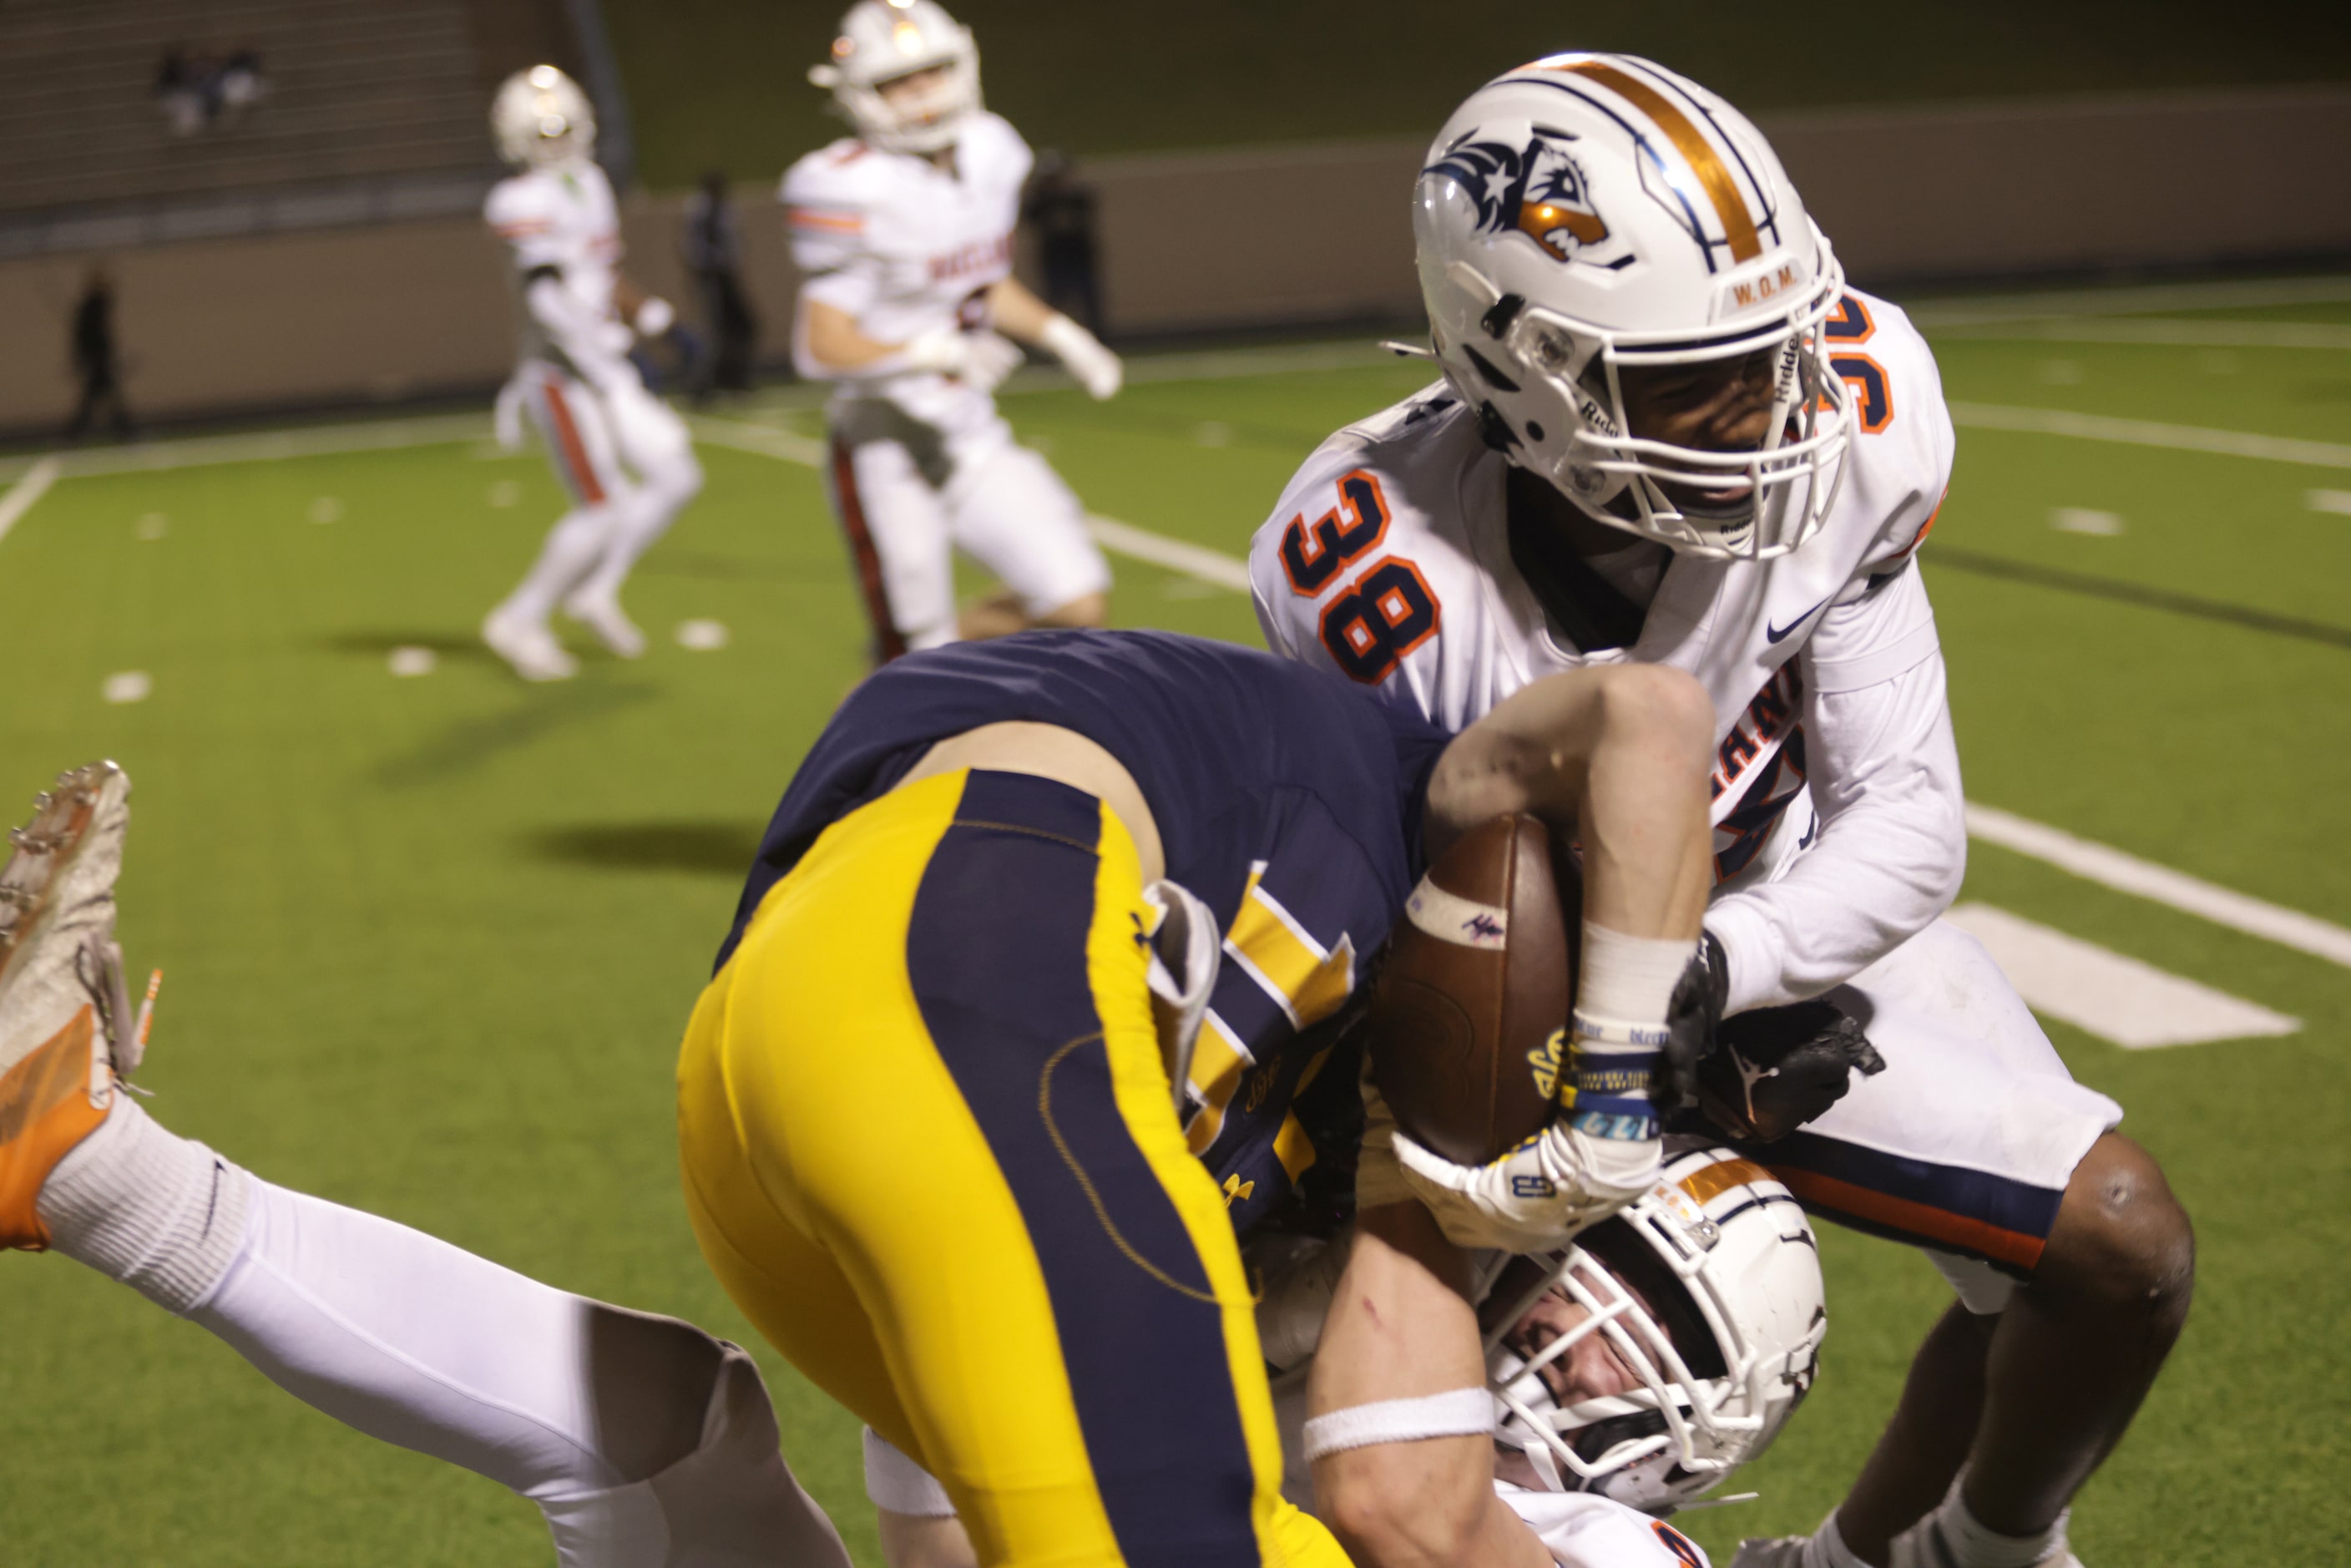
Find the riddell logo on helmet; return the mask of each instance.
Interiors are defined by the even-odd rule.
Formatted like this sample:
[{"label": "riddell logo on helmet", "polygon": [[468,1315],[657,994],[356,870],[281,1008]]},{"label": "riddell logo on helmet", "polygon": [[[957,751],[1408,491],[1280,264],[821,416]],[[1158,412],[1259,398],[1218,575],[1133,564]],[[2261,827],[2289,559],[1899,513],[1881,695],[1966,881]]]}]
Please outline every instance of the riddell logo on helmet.
[{"label": "riddell logo on helmet", "polygon": [[1450,177],[1476,203],[1479,233],[1523,233],[1561,263],[1581,261],[1614,268],[1630,264],[1630,255],[1601,256],[1596,253],[1611,240],[1611,230],[1591,199],[1588,177],[1568,149],[1571,138],[1537,128],[1521,147],[1502,141],[1479,141],[1473,131],[1452,144],[1423,174]]}]

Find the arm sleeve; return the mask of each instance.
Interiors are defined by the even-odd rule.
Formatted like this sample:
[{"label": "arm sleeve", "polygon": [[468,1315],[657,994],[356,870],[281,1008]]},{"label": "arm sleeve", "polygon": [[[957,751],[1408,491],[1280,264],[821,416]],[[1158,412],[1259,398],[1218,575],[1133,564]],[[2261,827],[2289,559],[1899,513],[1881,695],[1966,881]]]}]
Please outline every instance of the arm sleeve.
[{"label": "arm sleeve", "polygon": [[1803,652],[1805,763],[1819,824],[1817,840],[1779,879],[1726,895],[1709,907],[1705,925],[1721,940],[1729,968],[1729,1011],[1802,1000],[1843,983],[1920,930],[1948,907],[1964,874],[1966,849],[1961,779],[1931,609],[1917,569],[1906,559],[1896,570],[1828,612]]}]

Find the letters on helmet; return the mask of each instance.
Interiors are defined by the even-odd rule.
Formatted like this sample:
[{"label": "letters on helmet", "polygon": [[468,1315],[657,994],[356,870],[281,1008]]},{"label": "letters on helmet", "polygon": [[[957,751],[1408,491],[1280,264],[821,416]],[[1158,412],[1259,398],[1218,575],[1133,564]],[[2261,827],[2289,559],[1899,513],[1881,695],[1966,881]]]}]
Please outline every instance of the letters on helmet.
[{"label": "letters on helmet", "polygon": [[1531,127],[1522,146],[1503,140],[1481,140],[1474,130],[1447,148],[1442,157],[1422,172],[1450,177],[1470,195],[1477,205],[1479,233],[1522,233],[1561,263],[1583,262],[1615,269],[1634,259],[1620,243],[1612,243],[1612,231],[1593,201],[1586,172],[1569,150],[1572,135]]}]

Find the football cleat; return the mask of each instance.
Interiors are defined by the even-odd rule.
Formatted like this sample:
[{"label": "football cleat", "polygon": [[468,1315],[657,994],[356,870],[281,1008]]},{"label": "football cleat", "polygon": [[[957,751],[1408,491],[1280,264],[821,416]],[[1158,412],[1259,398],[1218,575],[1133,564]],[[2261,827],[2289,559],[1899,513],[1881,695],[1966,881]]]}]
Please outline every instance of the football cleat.
[{"label": "football cleat", "polygon": [[501,611],[494,611],[482,625],[483,641],[513,668],[516,674],[528,682],[547,682],[571,678],[579,666],[543,623],[531,622]]},{"label": "football cleat", "polygon": [[50,1239],[36,1210],[38,1193],[56,1165],[106,1119],[120,1076],[135,1069],[139,1051],[114,929],[115,894],[128,820],[129,778],[112,762],[98,762],[61,776],[54,791],[38,796],[32,821],[9,835],[13,852],[0,875],[0,1247],[42,1250]]},{"label": "football cleat", "polygon": [[1805,1552],[1811,1538],[1800,1536],[1775,1538],[1750,1538],[1741,1541],[1731,1561],[1730,1568],[1805,1568]]},{"label": "football cleat", "polygon": [[611,653],[622,659],[636,659],[644,653],[647,643],[641,630],[630,620],[615,598],[606,593],[576,593],[565,601],[561,608],[569,618],[587,627]]}]

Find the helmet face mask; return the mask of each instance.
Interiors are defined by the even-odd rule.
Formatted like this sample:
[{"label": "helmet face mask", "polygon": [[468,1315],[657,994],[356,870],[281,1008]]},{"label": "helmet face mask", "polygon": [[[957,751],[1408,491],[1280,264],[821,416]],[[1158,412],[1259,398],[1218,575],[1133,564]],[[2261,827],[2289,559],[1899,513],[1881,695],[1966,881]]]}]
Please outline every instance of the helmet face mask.
[{"label": "helmet face mask", "polygon": [[956,23],[933,0],[860,0],[843,17],[828,62],[810,68],[810,80],[833,92],[836,109],[864,141],[883,150],[922,156],[954,147],[965,121],[982,109],[977,47],[969,29]]},{"label": "helmet face mask", "polygon": [[[1843,295],[1843,271],[1759,133],[1730,107],[1670,73],[1628,57],[1575,55],[1537,61],[1483,88],[1458,110],[1431,147],[1414,203],[1416,255],[1434,347],[1448,378],[1510,461],[1542,476],[1592,518],[1694,555],[1763,559],[1793,549],[1820,527],[1834,497],[1852,422],[1852,393],[1829,365],[1824,328]],[[1740,450],[1664,438],[1627,403],[1626,382],[1660,370],[1745,361],[1759,354],[1770,368],[1771,408],[1754,444]]]},{"label": "helmet face mask", "polygon": [[[1522,1453],[1541,1485],[1552,1490],[1591,1490],[1650,1512],[1668,1512],[1709,1490],[1767,1447],[1810,1386],[1825,1323],[1815,1248],[1793,1197],[1760,1168],[1710,1145],[1670,1160],[1656,1186],[1616,1218],[1593,1228],[1561,1255],[1512,1264],[1488,1300],[1487,1364],[1499,1419],[1498,1444]],[[1614,1393],[1560,1402],[1572,1354],[1596,1338],[1629,1385]]]},{"label": "helmet face mask", "polygon": [[494,99],[490,122],[501,158],[515,168],[556,167],[590,158],[597,135],[593,107],[577,83],[555,67],[543,64],[508,77]]}]

